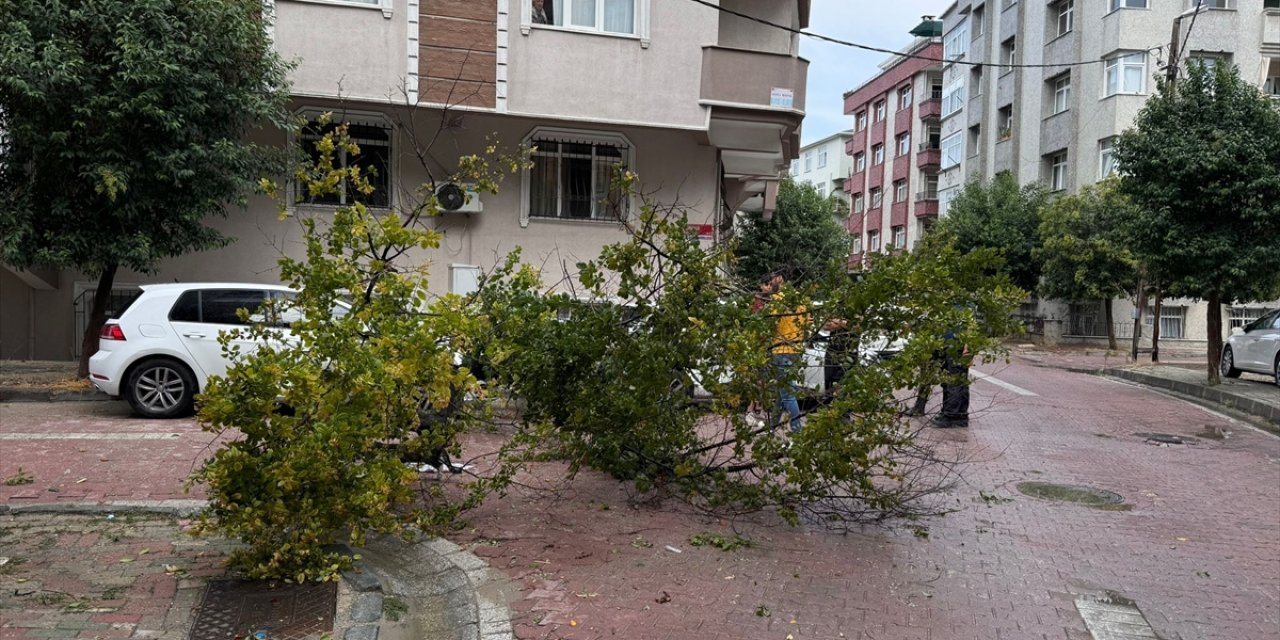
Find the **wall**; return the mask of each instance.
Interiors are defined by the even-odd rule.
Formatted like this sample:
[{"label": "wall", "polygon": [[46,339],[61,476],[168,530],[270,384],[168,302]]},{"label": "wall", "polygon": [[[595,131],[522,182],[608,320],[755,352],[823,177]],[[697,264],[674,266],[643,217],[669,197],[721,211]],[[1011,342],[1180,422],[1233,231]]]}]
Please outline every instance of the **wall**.
[{"label": "wall", "polygon": [[[293,0],[275,0],[276,21],[273,33],[277,49],[286,60],[297,60],[299,64],[290,75],[294,95],[335,97],[341,95],[353,99],[385,102],[390,98],[403,98],[404,79],[408,76],[407,52],[409,13],[407,0],[394,0],[392,16],[387,19],[378,7],[341,6]],[[317,25],[323,25],[323,31],[317,31]]]}]

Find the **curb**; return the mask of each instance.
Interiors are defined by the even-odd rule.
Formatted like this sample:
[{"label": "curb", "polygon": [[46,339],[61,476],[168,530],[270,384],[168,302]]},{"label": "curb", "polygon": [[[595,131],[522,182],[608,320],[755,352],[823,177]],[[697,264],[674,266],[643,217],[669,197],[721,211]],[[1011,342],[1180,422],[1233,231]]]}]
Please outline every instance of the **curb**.
[{"label": "curb", "polygon": [[1102,370],[1096,373],[1126,380],[1147,386],[1171,391],[1194,399],[1201,400],[1235,410],[1266,421],[1273,425],[1267,430],[1280,434],[1280,407],[1252,399],[1225,392],[1220,388],[1165,378],[1131,370],[1114,368]]},{"label": "curb", "polygon": [[[487,562],[460,546],[442,538],[431,538],[407,546],[422,562],[396,565],[404,569],[426,565],[438,566],[437,577],[427,589],[435,593],[385,593],[383,584],[398,585],[400,592],[408,581],[389,575],[364,559],[356,559],[352,570],[343,572],[344,581],[355,595],[342,640],[378,640],[385,621],[385,602],[386,598],[407,599],[419,595],[446,595],[448,619],[454,622],[454,632],[450,637],[462,640],[514,640],[510,609],[503,596],[504,588],[512,583],[505,575],[489,566]],[[70,502],[27,504],[0,504],[0,514],[43,513],[92,515],[142,513],[183,517],[193,516],[209,504],[204,500],[161,500],[155,501]],[[351,556],[359,554],[344,544],[333,544],[326,549]],[[341,623],[335,619],[335,633]],[[386,633],[385,637],[395,637],[395,633]]]},{"label": "curb", "polygon": [[106,401],[113,399],[109,396],[96,390],[86,391],[56,391],[43,388],[0,388],[0,402],[58,402],[81,401]]}]

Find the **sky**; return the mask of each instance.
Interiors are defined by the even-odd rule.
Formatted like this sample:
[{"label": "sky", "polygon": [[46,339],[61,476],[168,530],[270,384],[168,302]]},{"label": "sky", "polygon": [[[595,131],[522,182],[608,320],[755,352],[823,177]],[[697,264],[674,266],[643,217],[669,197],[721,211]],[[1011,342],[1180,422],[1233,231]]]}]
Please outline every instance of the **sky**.
[{"label": "sky", "polygon": [[[852,126],[852,117],[843,115],[843,94],[871,78],[880,70],[876,66],[887,58],[886,54],[865,51],[800,36],[800,55],[809,60],[805,118],[802,129],[802,144],[813,142]],[[913,38],[908,32],[919,24],[922,15],[939,17],[952,0],[812,0],[809,31],[849,41],[896,50],[910,43]]]}]

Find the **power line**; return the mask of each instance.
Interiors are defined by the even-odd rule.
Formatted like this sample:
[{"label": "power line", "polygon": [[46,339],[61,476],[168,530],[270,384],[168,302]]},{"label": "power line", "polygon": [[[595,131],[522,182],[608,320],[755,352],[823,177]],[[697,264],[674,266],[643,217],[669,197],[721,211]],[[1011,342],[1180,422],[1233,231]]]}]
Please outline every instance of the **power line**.
[{"label": "power line", "polygon": [[1175,69],[1179,62],[1179,58],[1188,57],[1183,55],[1187,50],[1197,17],[1202,10],[1203,0],[1196,0],[1193,15],[1186,35],[1182,40],[1182,44],[1174,54],[1171,64]]},{"label": "power line", "polygon": [[[903,58],[970,66],[987,66],[999,68],[1058,68],[1106,63],[1106,58],[1084,61],[1077,61],[1049,64],[1000,63],[951,59],[902,52],[840,39],[772,22],[731,9],[714,4],[708,0],[689,0],[695,3],[732,15],[791,33],[847,47],[891,55]],[[1160,47],[1154,47],[1143,51],[1147,53]]]}]

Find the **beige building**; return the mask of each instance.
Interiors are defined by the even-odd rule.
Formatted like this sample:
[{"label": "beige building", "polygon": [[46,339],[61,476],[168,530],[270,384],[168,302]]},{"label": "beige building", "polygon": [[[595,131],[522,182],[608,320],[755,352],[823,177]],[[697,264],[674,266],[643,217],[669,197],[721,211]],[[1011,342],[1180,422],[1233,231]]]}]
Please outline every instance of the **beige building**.
[{"label": "beige building", "polygon": [[824,196],[834,196],[849,204],[849,194],[844,190],[844,182],[849,176],[852,165],[851,159],[846,152],[846,146],[852,135],[852,131],[841,131],[801,147],[797,157],[792,161],[788,172],[795,180],[813,185]]},{"label": "beige building", "polygon": [[[498,195],[478,195],[462,207],[430,221],[444,234],[443,247],[428,254],[433,292],[469,291],[479,274],[519,245],[527,262],[543,266],[548,281],[560,279],[563,266],[596,256],[602,246],[622,239],[617,207],[606,206],[609,168],[619,162],[640,175],[640,189],[660,201],[685,205],[697,230],[712,241],[731,227],[734,211],[771,209],[778,175],[798,153],[808,68],[793,34],[696,3],[653,0],[276,0],[265,5],[275,15],[271,34],[280,54],[299,63],[292,76],[295,111],[310,118],[330,110],[351,124],[365,163],[381,168],[372,206],[393,207],[407,203],[418,187],[455,169],[458,156],[481,152],[492,136],[503,145],[537,145],[533,168],[505,180]],[[95,283],[82,273],[0,269],[0,358],[68,359],[75,356]],[[260,198],[209,223],[236,240],[229,247],[168,260],[155,275],[120,272],[112,307],[118,310],[141,283],[181,281],[278,282],[275,263],[281,252],[296,254],[301,233],[296,223],[280,223],[272,202]],[[793,28],[807,27],[810,0],[720,0],[719,6]],[[306,146],[317,132],[313,127],[294,140],[280,133],[261,142]],[[298,205],[300,212],[323,216],[337,201]],[[620,214],[634,215],[634,202]],[[433,138],[429,153],[417,153]]]},{"label": "beige building", "polygon": [[[1071,193],[1115,171],[1111,150],[1113,139],[1129,127],[1156,85],[1154,75],[1166,73],[1171,35],[1176,29],[1183,65],[1188,60],[1236,64],[1243,76],[1280,99],[1280,0],[1062,0],[1036,2],[1009,0],[958,0],[944,12],[941,139],[943,159],[938,177],[939,214],[945,217],[949,203],[967,181],[1010,171],[1023,183],[1039,181],[1055,191]],[[1068,340],[1095,340],[1106,332],[1100,305],[1042,302],[1032,313],[1046,317],[1046,332],[1060,334]],[[1200,347],[1205,339],[1204,302],[1171,299],[1161,313],[1162,343]],[[1224,308],[1224,327],[1235,326],[1280,302]],[[1117,300],[1113,314],[1122,334],[1131,330],[1133,307],[1129,301]],[[1045,65],[1036,67],[992,66],[996,64]]]}]

